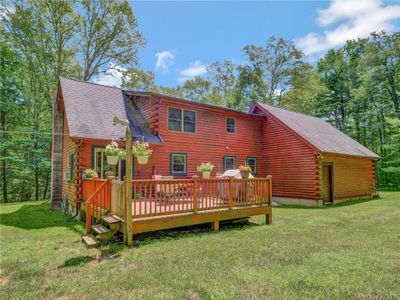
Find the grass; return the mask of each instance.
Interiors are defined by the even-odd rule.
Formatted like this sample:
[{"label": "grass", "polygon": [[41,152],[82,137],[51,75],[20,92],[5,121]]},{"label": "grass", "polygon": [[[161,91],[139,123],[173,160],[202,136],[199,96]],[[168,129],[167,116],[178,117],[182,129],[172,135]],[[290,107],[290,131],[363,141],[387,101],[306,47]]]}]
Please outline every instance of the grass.
[{"label": "grass", "polygon": [[[119,298],[216,299],[249,299],[253,298],[284,299],[327,299],[400,299],[400,192],[384,192],[379,200],[357,201],[336,207],[305,209],[297,207],[274,208],[274,224],[266,225],[263,217],[252,218],[258,225],[223,227],[221,232],[217,234],[207,231],[185,233],[174,237],[144,238],[133,249],[114,244],[99,250],[86,248],[80,241],[80,236],[83,232],[83,224],[74,222],[65,223],[66,216],[50,210],[49,202],[4,204],[0,206],[1,218],[0,292],[3,299],[15,298],[24,299],[88,299]],[[106,260],[96,260],[101,251],[115,253],[117,258]]]}]

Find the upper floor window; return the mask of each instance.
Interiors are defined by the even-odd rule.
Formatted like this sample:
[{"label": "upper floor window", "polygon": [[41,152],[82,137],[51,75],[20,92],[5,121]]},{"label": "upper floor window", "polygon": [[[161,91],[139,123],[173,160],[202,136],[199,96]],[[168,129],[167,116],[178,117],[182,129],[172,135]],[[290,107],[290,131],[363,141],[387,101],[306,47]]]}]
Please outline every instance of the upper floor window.
[{"label": "upper floor window", "polygon": [[179,109],[180,108],[174,108],[170,107],[169,109],[168,107],[168,129],[173,131],[188,132],[195,133],[196,131],[196,113],[195,111]]},{"label": "upper floor window", "polygon": [[227,118],[226,121],[226,131],[232,133],[236,132],[235,131],[235,119],[231,118]]}]

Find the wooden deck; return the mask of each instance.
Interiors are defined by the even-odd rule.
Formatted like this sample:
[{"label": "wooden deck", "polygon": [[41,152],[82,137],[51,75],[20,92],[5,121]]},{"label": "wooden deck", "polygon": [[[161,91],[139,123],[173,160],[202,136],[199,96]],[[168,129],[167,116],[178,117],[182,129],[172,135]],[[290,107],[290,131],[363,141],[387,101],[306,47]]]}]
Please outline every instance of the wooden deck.
[{"label": "wooden deck", "polygon": [[[130,229],[133,234],[204,223],[211,223],[213,230],[218,231],[220,221],[242,218],[257,215],[266,215],[266,224],[272,223],[272,207],[271,178],[239,179],[213,179],[205,180],[201,179],[165,180],[132,180],[132,202],[131,213],[126,213],[124,195],[125,186],[123,182],[110,179],[97,182],[93,181],[93,188],[94,192],[87,202],[87,230],[90,231],[90,225],[106,213],[111,212],[125,220],[129,214],[132,219],[132,228]],[[122,232],[126,230],[123,225]]]}]

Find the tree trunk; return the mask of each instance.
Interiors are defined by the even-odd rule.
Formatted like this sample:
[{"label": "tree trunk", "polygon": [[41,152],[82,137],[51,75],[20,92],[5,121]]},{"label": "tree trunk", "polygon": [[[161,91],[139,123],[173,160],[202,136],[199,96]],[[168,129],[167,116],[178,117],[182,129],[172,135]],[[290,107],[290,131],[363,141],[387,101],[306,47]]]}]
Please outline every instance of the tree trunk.
[{"label": "tree trunk", "polygon": [[[7,161],[4,159],[3,158],[2,167],[2,176],[3,194],[3,202],[6,203],[8,202],[8,189],[7,172]],[[6,151],[4,150],[2,154],[4,156],[2,157],[6,157]]]},{"label": "tree trunk", "polygon": [[47,197],[48,188],[50,179],[50,174],[51,173],[47,172],[46,177],[44,189],[43,195],[43,199],[44,201]]}]

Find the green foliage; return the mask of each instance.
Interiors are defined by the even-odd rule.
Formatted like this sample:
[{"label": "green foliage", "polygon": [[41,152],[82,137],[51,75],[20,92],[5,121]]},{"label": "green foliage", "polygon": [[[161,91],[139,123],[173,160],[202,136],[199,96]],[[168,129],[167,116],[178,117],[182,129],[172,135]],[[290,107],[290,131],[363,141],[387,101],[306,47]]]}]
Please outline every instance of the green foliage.
[{"label": "green foliage", "polygon": [[245,46],[243,50],[247,63],[236,65],[232,61],[216,62],[210,65],[205,76],[192,79],[172,90],[166,90],[166,93],[175,92],[194,101],[210,103],[240,110],[245,110],[254,102],[262,102],[321,117],[382,157],[378,165],[378,181],[380,189],[400,189],[400,162],[398,158],[399,127],[395,123],[400,117],[399,105],[400,93],[400,33],[388,34],[384,32],[370,34],[369,38],[349,41],[341,48],[329,51],[320,59],[315,67],[305,62],[303,54],[290,42],[272,37],[268,40],[265,47],[252,45]]},{"label": "green foliage", "polygon": [[132,153],[135,157],[144,156],[151,156],[153,150],[149,149],[149,146],[147,142],[143,142],[135,141],[133,145],[132,146]]},{"label": "green foliage", "polygon": [[197,166],[197,171],[200,172],[210,172],[214,169],[214,165],[213,165],[209,162],[207,163],[202,163],[201,165]]},{"label": "green foliage", "polygon": [[38,1],[30,0],[26,1],[19,0],[0,6],[1,96],[1,136],[0,147],[1,195],[0,202],[46,198],[50,196],[50,178],[51,114],[58,74],[88,80],[93,78],[101,73],[120,65],[130,70],[136,65],[137,52],[143,44],[143,40],[137,29],[137,22],[128,1],[68,1],[58,0]]}]

